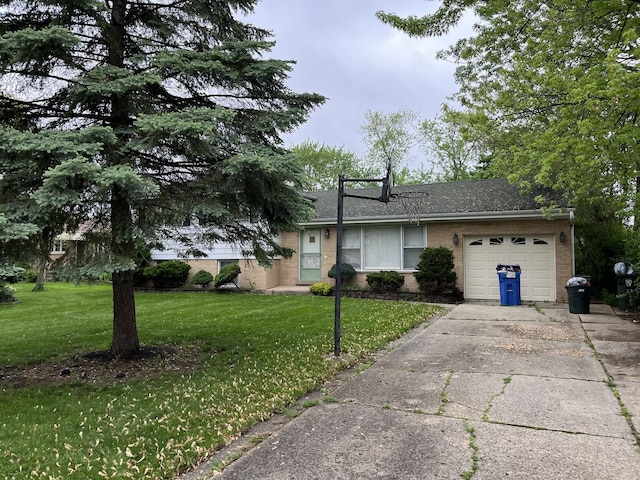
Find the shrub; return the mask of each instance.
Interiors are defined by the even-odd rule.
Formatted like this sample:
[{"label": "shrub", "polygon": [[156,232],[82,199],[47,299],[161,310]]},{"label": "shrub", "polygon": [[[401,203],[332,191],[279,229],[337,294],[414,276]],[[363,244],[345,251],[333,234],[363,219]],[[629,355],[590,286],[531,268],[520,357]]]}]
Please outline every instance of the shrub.
[{"label": "shrub", "polygon": [[18,300],[14,297],[15,289],[8,284],[12,283],[16,283],[21,280],[25,269],[24,268],[6,265],[0,265],[0,303],[10,303],[15,302]]},{"label": "shrub", "polygon": [[190,269],[190,265],[184,262],[176,260],[170,260],[144,269],[144,276],[148,279],[152,280],[155,287],[158,288],[176,288],[184,285]]},{"label": "shrub", "polygon": [[15,291],[15,288],[7,284],[4,284],[0,279],[0,303],[12,303],[17,301],[14,295]]},{"label": "shrub", "polygon": [[38,275],[36,271],[32,269],[26,269],[24,273],[23,278],[25,282],[30,283],[36,283],[37,281]]},{"label": "shrub", "polygon": [[235,279],[241,272],[240,265],[236,263],[234,263],[224,266],[216,276],[214,280],[214,284],[215,288],[219,288],[219,287],[229,283],[233,283],[239,288],[237,283]]},{"label": "shrub", "polygon": [[331,287],[328,283],[324,282],[318,282],[320,283],[315,283],[310,286],[310,290],[312,294],[316,295],[327,296],[331,293]]},{"label": "shrub", "polygon": [[[343,282],[348,280],[352,278],[356,275],[356,271],[352,265],[347,263],[341,263],[341,277]],[[329,271],[328,274],[329,277],[335,279],[336,277],[336,264],[334,264]]]},{"label": "shrub", "polygon": [[420,290],[425,293],[432,294],[438,294],[449,291],[455,290],[455,285],[457,276],[454,270],[454,258],[453,251],[445,247],[428,247],[421,254],[417,269],[414,275],[416,279]]},{"label": "shrub", "polygon": [[0,279],[8,283],[12,284],[17,283],[23,280],[24,276],[25,268],[20,267],[13,265],[5,265],[0,267]]},{"label": "shrub", "polygon": [[380,271],[382,272],[369,274],[366,277],[366,282],[373,291],[380,292],[396,292],[400,287],[404,285],[404,276],[395,271]]},{"label": "shrub", "polygon": [[136,246],[135,256],[134,259],[136,264],[136,268],[133,273],[134,277],[134,285],[137,287],[144,286],[148,280],[144,273],[146,268],[149,266],[151,258],[151,249],[149,245],[145,244]]},{"label": "shrub", "polygon": [[201,285],[202,289],[213,281],[214,277],[211,273],[205,270],[200,270],[195,274],[191,280],[191,284],[197,285]]}]

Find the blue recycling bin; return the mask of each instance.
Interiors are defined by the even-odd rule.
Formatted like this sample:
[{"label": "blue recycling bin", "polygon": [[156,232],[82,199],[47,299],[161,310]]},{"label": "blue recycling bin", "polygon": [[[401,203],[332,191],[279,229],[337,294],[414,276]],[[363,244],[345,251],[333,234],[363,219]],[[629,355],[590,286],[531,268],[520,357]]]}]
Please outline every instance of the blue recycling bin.
[{"label": "blue recycling bin", "polygon": [[502,306],[515,305],[521,305],[521,297],[520,280],[521,270],[519,264],[497,264],[497,271],[500,289],[500,302]]}]

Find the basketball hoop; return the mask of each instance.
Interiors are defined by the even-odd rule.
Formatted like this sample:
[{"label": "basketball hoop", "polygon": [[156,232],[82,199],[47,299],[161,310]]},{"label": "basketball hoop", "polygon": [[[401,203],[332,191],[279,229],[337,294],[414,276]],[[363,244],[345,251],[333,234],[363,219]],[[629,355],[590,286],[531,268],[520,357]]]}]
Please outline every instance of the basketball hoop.
[{"label": "basketball hoop", "polygon": [[392,197],[398,201],[405,212],[409,221],[417,226],[420,224],[420,215],[424,213],[428,202],[428,192],[400,192],[392,194]]},{"label": "basketball hoop", "polygon": [[394,185],[393,174],[393,164],[391,160],[387,164],[385,178],[381,179],[382,183],[382,191],[380,196],[379,201],[386,203],[390,201],[392,194],[391,190]]}]

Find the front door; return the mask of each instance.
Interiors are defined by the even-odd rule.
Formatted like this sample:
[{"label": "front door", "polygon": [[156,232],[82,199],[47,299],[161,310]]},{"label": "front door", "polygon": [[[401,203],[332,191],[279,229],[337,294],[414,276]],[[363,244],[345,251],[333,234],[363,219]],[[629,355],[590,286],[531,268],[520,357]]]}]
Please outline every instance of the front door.
[{"label": "front door", "polygon": [[311,229],[300,233],[300,282],[305,283],[313,283],[320,282],[322,277],[321,264],[321,229]]}]

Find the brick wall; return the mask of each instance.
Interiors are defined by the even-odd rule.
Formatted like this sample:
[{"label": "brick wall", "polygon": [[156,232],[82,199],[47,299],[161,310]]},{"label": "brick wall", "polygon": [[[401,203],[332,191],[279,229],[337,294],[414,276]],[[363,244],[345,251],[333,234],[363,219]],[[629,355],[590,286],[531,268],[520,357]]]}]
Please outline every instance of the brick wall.
[{"label": "brick wall", "polygon": [[[427,246],[433,247],[442,246],[452,249],[454,253],[454,266],[458,279],[458,288],[463,289],[464,281],[464,267],[463,248],[465,236],[514,234],[531,235],[529,234],[552,235],[555,240],[556,268],[556,294],[558,302],[567,302],[567,296],[565,286],[567,278],[573,277],[571,251],[571,227],[568,218],[559,218],[552,221],[543,219],[523,220],[503,220],[460,222],[439,222],[427,224]],[[330,239],[322,238],[322,280],[332,285],[334,281],[327,276],[328,269],[335,263],[335,227],[330,227]],[[280,285],[298,285],[298,258],[295,254],[291,259],[280,261]],[[290,233],[282,236],[283,245],[298,250],[298,233]],[[405,273],[404,290],[417,291],[417,285],[413,273]],[[366,285],[366,273],[360,272],[346,285]],[[559,241],[559,235],[563,230],[567,238],[564,243]],[[453,245],[453,234],[457,234],[459,240],[458,245]]]}]

